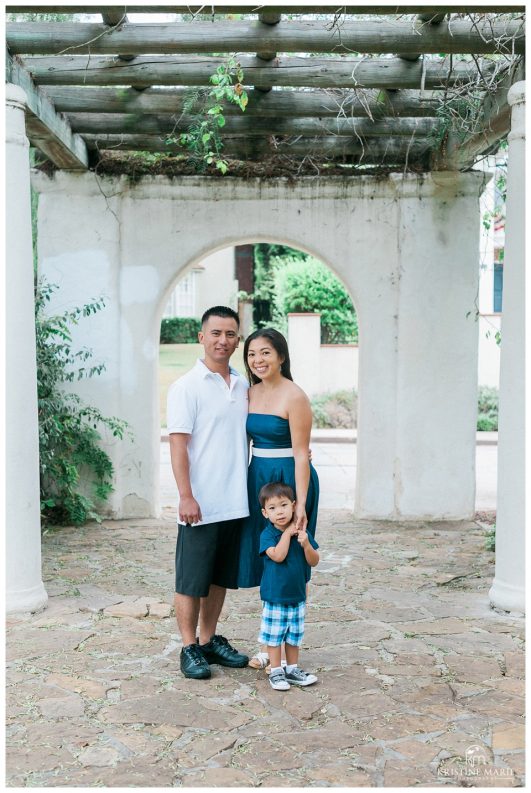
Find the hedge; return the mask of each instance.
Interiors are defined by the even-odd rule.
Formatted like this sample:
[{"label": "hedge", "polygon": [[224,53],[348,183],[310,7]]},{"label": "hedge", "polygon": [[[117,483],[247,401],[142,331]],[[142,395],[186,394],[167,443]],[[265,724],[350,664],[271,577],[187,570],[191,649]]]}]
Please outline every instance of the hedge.
[{"label": "hedge", "polygon": [[197,343],[198,338],[197,335],[201,328],[201,320],[193,317],[173,317],[162,319],[161,325],[160,340],[160,344],[170,344]]}]

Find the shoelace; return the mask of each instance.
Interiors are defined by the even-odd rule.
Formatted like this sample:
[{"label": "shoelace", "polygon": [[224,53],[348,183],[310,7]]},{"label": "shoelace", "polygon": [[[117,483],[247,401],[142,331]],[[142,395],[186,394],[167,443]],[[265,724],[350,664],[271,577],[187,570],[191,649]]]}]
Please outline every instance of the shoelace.
[{"label": "shoelace", "polygon": [[191,657],[195,665],[201,664],[203,661],[203,656],[200,650],[196,645],[193,645],[188,649],[188,653]]}]

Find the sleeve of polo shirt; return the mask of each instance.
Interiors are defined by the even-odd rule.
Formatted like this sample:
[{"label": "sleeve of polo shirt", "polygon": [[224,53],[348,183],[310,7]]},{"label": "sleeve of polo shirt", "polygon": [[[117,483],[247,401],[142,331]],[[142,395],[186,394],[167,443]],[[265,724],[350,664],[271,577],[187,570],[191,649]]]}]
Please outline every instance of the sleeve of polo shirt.
[{"label": "sleeve of polo shirt", "polygon": [[191,434],[194,428],[197,410],[197,406],[195,398],[190,393],[182,380],[178,380],[169,387],[167,399],[167,429],[169,434],[174,433],[180,433]]},{"label": "sleeve of polo shirt", "polygon": [[275,535],[270,527],[266,527],[262,532],[260,536],[259,549],[259,554],[264,556],[268,548],[277,546],[277,540]]}]

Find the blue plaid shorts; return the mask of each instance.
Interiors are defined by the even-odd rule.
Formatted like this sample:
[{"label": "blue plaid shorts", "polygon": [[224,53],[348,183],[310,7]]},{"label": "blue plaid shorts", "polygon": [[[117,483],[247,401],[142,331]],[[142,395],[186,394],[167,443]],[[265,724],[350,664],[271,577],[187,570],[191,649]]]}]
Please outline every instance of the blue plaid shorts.
[{"label": "blue plaid shorts", "polygon": [[270,646],[278,646],[285,642],[293,646],[301,647],[304,633],[305,601],[293,605],[272,603],[264,600],[262,617],[258,642]]}]

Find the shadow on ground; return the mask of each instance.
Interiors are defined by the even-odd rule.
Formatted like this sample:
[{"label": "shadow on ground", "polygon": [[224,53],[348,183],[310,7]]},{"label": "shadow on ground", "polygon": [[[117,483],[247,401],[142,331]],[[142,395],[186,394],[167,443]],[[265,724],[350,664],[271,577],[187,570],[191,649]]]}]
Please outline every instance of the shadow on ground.
[{"label": "shadow on ground", "polygon": [[[161,521],[112,522],[80,529],[63,529],[43,539],[43,562],[50,607],[37,615],[8,618],[7,784],[11,786],[133,787],[214,786],[358,787],[369,786],[519,786],[523,785],[524,691],[523,619],[489,609],[488,590],[492,580],[494,555],[485,550],[484,529],[476,523],[408,525],[354,521],[347,511],[322,510],[318,531],[323,561],[314,574],[301,664],[320,678],[312,688],[273,692],[263,671],[214,668],[211,681],[187,681],[179,674],[179,637],[171,611],[175,518],[169,511]],[[221,631],[239,649],[253,652],[259,623],[259,593],[246,590],[228,594]]]}]

